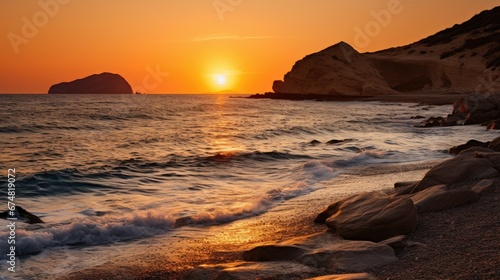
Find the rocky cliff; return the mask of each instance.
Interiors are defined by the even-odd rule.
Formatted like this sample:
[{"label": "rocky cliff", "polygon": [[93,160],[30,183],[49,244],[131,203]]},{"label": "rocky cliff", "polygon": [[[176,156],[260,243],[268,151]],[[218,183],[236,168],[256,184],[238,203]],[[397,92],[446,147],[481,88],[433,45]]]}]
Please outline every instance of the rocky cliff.
[{"label": "rocky cliff", "polygon": [[283,81],[275,81],[273,85],[273,91],[277,93],[349,95],[383,95],[416,91],[439,92],[458,92],[467,93],[492,92],[496,90],[495,83],[500,77],[500,20],[500,6],[491,10],[485,11],[475,16],[466,22],[452,27],[410,45],[384,50],[373,53],[360,53],[346,43],[342,42],[319,52],[309,55],[295,63],[291,71],[286,74]]},{"label": "rocky cliff", "polygon": [[64,82],[51,86],[48,93],[51,94],[132,94],[133,92],[129,83],[121,76],[117,74],[110,73],[106,73],[96,74],[69,82]]}]

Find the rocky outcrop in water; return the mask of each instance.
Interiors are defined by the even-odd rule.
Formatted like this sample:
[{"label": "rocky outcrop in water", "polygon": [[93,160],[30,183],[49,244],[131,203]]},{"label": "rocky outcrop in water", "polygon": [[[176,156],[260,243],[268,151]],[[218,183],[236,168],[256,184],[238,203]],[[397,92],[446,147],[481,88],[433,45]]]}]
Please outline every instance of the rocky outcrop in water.
[{"label": "rocky outcrop in water", "polygon": [[453,112],[446,117],[432,117],[415,126],[418,127],[434,127],[445,126],[464,125],[483,124],[489,129],[495,128],[496,124],[500,119],[500,94],[491,94],[487,93],[485,94],[474,94],[463,97],[453,103]]},{"label": "rocky outcrop in water", "polygon": [[2,219],[15,218],[20,221],[30,224],[44,223],[39,217],[29,212],[20,206],[15,206],[15,210],[13,211],[6,210],[6,211],[0,213],[0,218]]},{"label": "rocky outcrop in water", "polygon": [[110,73],[106,73],[96,74],[69,82],[64,82],[51,86],[48,93],[51,94],[134,94],[130,85],[121,75]]}]

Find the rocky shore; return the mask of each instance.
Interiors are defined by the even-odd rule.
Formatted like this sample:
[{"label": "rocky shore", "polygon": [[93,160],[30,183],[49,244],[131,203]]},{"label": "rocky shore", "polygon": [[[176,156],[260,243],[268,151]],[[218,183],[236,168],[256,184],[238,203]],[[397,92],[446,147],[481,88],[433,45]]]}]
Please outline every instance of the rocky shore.
[{"label": "rocky shore", "polygon": [[500,221],[498,214],[500,198],[500,137],[490,142],[488,148],[476,146],[463,150],[455,157],[436,164],[429,170],[396,173],[392,175],[382,174],[375,177],[360,178],[351,184],[362,186],[369,184],[378,185],[387,180],[395,182],[396,178],[421,179],[417,181],[396,183],[394,188],[355,194],[342,198],[329,196],[326,190],[295,200],[292,204],[279,206],[280,217],[269,213],[254,219],[240,221],[211,229],[205,238],[177,244],[164,244],[163,248],[177,256],[156,250],[152,253],[157,256],[145,264],[123,259],[119,263],[127,263],[127,267],[120,265],[108,265],[62,278],[67,279],[92,279],[96,277],[128,279],[496,279],[500,278],[500,244],[498,236]]},{"label": "rocky shore", "polygon": [[327,224],[325,230],[321,232],[263,244],[244,251],[239,261],[235,262],[199,266],[186,275],[187,279],[299,279],[315,274],[330,275],[315,279],[495,279],[500,278],[498,230],[500,223],[497,215],[500,183],[500,138],[496,138],[487,148],[473,147],[463,151],[456,157],[440,163],[427,172],[422,180],[417,182],[399,183],[393,192],[372,192],[357,194],[334,202],[317,215],[314,222]]}]

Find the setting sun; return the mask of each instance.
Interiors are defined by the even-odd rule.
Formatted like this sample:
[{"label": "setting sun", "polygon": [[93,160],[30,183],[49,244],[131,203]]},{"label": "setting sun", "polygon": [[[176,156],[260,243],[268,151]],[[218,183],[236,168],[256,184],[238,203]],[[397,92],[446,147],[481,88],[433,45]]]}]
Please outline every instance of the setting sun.
[{"label": "setting sun", "polygon": [[223,75],[219,74],[215,76],[216,83],[221,86],[226,85],[227,81],[227,79],[225,75]]}]

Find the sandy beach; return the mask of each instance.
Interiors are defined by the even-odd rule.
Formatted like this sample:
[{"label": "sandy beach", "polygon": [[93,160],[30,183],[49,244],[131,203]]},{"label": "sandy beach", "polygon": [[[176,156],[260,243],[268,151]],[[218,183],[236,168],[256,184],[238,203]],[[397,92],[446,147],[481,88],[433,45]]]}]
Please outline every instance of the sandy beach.
[{"label": "sandy beach", "polygon": [[[177,242],[160,243],[144,252],[140,251],[133,255],[119,257],[95,268],[77,272],[58,279],[187,279],[195,266],[235,262],[242,260],[242,252],[262,243],[272,242],[324,231],[327,227],[313,223],[314,216],[328,204],[344,196],[364,191],[391,191],[394,182],[401,180],[420,180],[430,166],[436,165],[436,160],[421,165],[421,169],[408,171],[412,166],[399,166],[400,172],[366,176],[340,176],[336,184],[288,201],[269,212],[259,216],[209,228],[203,236],[195,239],[189,239],[189,232],[198,230],[194,228],[187,228],[180,233]],[[408,236],[408,241],[412,245],[397,253],[398,261],[386,266],[374,268],[367,271],[380,279],[498,279],[500,275],[499,261],[500,244],[498,236],[500,221],[498,214],[500,198],[500,181],[497,180],[496,190],[490,195],[481,197],[479,201],[447,210],[425,213],[419,216],[419,222],[416,230]],[[302,279],[323,275],[348,273],[352,271],[324,270],[320,273],[287,273],[267,279]],[[342,194],[334,196],[330,188],[334,188]]]},{"label": "sandy beach", "polygon": [[[332,202],[348,195],[366,191],[391,190],[395,182],[401,179],[409,181],[420,179],[430,166],[434,165],[436,161],[421,163],[418,170],[414,170],[414,164],[404,165],[370,172],[368,167],[367,176],[359,176],[355,177],[347,175],[336,178],[335,184],[318,190],[307,195],[291,199],[262,215],[254,217],[204,229],[203,237],[191,239],[188,233],[192,232],[201,233],[195,228],[184,228],[178,235],[177,242],[173,241],[166,243],[159,238],[157,246],[148,248],[146,253],[142,252],[141,247],[136,245],[135,254],[119,257],[92,269],[81,271],[65,276],[60,275],[62,279],[185,279],[194,267],[201,265],[225,263],[241,261],[243,251],[267,242],[274,242],[314,233],[322,232],[327,229],[325,225],[320,225],[313,222],[315,216],[325,207]],[[282,275],[277,279],[301,279],[320,275],[316,274],[300,274]],[[330,274],[338,271],[325,271],[321,274]],[[401,172],[390,172],[391,168]],[[373,173],[383,173],[378,176]]]}]

